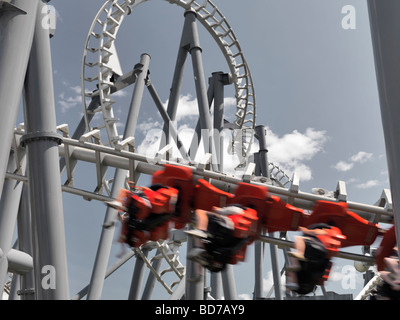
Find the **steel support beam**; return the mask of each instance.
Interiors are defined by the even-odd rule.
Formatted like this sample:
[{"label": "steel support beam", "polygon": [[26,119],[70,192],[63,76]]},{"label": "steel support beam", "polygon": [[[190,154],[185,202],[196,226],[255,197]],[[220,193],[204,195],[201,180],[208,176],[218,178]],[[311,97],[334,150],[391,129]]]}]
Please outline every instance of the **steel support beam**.
[{"label": "steel support beam", "polygon": [[2,193],[9,153],[11,145],[14,125],[16,121],[28,63],[33,37],[39,0],[14,0],[12,6],[0,7],[0,39],[1,43],[0,50],[0,112],[3,116],[0,119],[0,131],[2,139],[0,146],[0,194]]},{"label": "steel support beam", "polygon": [[[29,202],[29,193],[28,186],[24,184],[20,201],[19,208],[17,223],[18,233],[18,244],[19,250],[23,251],[32,256],[33,256],[32,237],[32,231],[31,216]],[[35,296],[34,294],[35,290],[35,285],[34,270],[33,270],[22,276],[21,275],[21,280],[19,294],[21,296],[21,300],[33,300]]]},{"label": "steel support beam", "polygon": [[[89,288],[87,298],[89,300],[96,300],[100,299],[107,267],[115,230],[115,224],[117,217],[117,210],[110,207],[108,207],[105,215],[104,226],[102,231]],[[150,60],[150,56],[146,54],[142,54],[140,59],[141,69],[136,81],[132,97],[131,104],[127,120],[123,139],[127,139],[127,138],[135,135],[138,110],[140,106],[142,98],[148,71]],[[117,197],[121,188],[123,187],[129,170],[117,169],[115,173],[111,194],[113,198]]]},{"label": "steel support beam", "polygon": [[33,260],[31,256],[26,253],[23,252],[15,249],[10,249],[8,253],[7,252],[7,256],[9,267],[9,272],[18,274],[23,275],[33,270]]},{"label": "steel support beam", "polygon": [[[281,286],[279,268],[278,261],[278,254],[276,246],[272,243],[270,243],[270,253],[272,268],[272,272],[274,283],[273,285],[275,294],[275,299],[278,300],[282,300]],[[273,232],[268,234],[272,237],[273,236]]]},{"label": "steel support beam", "polygon": [[[192,260],[187,259],[186,264],[185,291],[185,300],[204,300],[204,283],[205,271],[203,267],[198,263]],[[192,237],[188,237],[187,246],[187,255],[188,257],[192,249],[201,246],[200,239],[195,239]]]},{"label": "steel support beam", "polygon": [[164,108],[160,98],[155,88],[149,79],[147,82],[147,87],[160,114],[163,119],[164,123],[168,123],[168,142],[171,136],[172,136],[173,139],[177,146],[178,150],[184,159],[190,161],[190,157],[180,138],[179,137],[178,132],[175,126],[170,117]]},{"label": "steel support beam", "polygon": [[[195,159],[197,152],[201,142],[201,126],[200,119],[198,119],[189,149],[189,154],[192,159]],[[213,100],[214,90],[214,86],[213,81],[214,83],[214,78],[210,78],[209,81],[209,87],[207,91],[207,95],[209,104],[209,110],[211,107],[212,102]]]},{"label": "steel support beam", "polygon": [[34,236],[33,234],[36,293],[36,299],[68,299],[69,293],[64,223],[60,174],[58,146],[62,140],[56,132],[56,123],[53,86],[49,30],[42,27],[42,22],[45,17],[44,3],[39,1],[36,20],[35,31],[27,73],[25,83],[25,112],[26,134],[21,140],[21,144],[26,147],[27,156],[30,198]]},{"label": "steel support beam", "polygon": [[263,286],[264,268],[263,269],[264,263],[264,243],[260,242],[261,241],[256,241],[254,246],[255,262],[255,279],[254,296],[254,300],[262,299],[264,290]]},{"label": "steel support beam", "polygon": [[261,175],[269,179],[270,177],[270,173],[268,167],[269,164],[267,155],[268,153],[266,139],[266,131],[264,126],[263,125],[259,125],[255,127],[255,135],[259,142],[259,153],[258,153]]},{"label": "steel support beam", "polygon": [[[145,269],[145,262],[141,256],[137,254],[136,259],[136,261],[134,271],[132,278],[130,289],[128,297],[128,300],[139,300],[140,298],[140,294],[142,286]],[[143,255],[146,260],[148,255],[148,250],[144,249],[143,251]]]},{"label": "steel support beam", "polygon": [[[4,184],[0,202],[0,248],[4,254],[0,259],[0,288],[3,288],[7,280],[9,269],[9,262],[7,258],[7,254],[12,248],[13,237],[17,221],[18,212],[20,199],[22,194],[23,182],[7,179]],[[7,171],[15,172],[17,168],[16,158],[17,159],[16,151],[12,151],[10,155]],[[25,172],[25,158],[23,161],[23,172]]]},{"label": "steel support beam", "polygon": [[221,275],[223,288],[224,292],[224,296],[226,300],[237,300],[237,296],[236,283],[233,270],[233,265],[229,264],[227,264],[224,270],[221,271]]},{"label": "steel support beam", "polygon": [[[210,86],[213,85],[213,91],[214,113],[213,126],[214,142],[216,151],[216,155],[219,172],[223,172],[224,162],[223,164],[224,144],[224,138],[221,134],[224,128],[224,86],[230,83],[229,79],[230,79],[229,75],[222,72],[214,72],[209,80]],[[209,105],[211,102],[209,97],[209,99]]]},{"label": "steel support beam", "polygon": [[189,22],[188,34],[190,39],[189,47],[188,49],[191,55],[193,71],[199,111],[199,115],[202,132],[206,134],[202,135],[205,153],[210,153],[212,156],[211,164],[214,171],[218,170],[215,146],[213,135],[213,127],[209,110],[209,106],[202,58],[202,50],[200,45],[196,21],[196,13],[193,11],[185,11],[185,21]]},{"label": "steel support beam", "polygon": [[[155,286],[156,280],[157,280],[155,276],[152,272],[150,272],[144,288],[142,296],[142,300],[150,300]],[[163,262],[162,259],[155,259],[155,260],[152,265],[152,268],[159,274],[162,262]],[[161,252],[158,248],[155,255],[156,256],[160,254],[161,254]]]},{"label": "steel support beam", "polygon": [[[170,117],[171,121],[175,121],[179,99],[180,92],[182,85],[183,78],[186,61],[187,56],[188,52],[186,47],[187,45],[186,33],[185,31],[188,26],[188,22],[189,21],[185,20],[182,33],[181,38],[180,44],[176,61],[175,68],[168,101],[167,110],[168,116]],[[165,145],[169,145],[169,123],[164,123],[164,127],[163,130],[166,138],[164,146],[162,141],[161,140],[160,151]]]},{"label": "steel support beam", "polygon": [[372,41],[374,52],[377,82],[380,100],[380,106],[385,143],[390,183],[397,240],[397,246],[400,247],[400,147],[399,143],[400,139],[400,76],[400,2],[396,0],[387,0],[383,1],[375,0],[368,0],[368,4],[372,37]]},{"label": "steel support beam", "polygon": [[211,272],[210,276],[211,296],[216,300],[221,300],[222,296],[222,281],[221,272]]}]

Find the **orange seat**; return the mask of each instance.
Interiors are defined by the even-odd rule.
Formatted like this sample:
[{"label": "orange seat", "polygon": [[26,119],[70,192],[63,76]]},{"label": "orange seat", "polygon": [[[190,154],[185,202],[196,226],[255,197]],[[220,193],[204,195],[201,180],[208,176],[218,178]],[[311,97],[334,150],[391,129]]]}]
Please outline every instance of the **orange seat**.
[{"label": "orange seat", "polygon": [[263,214],[266,209],[266,202],[268,195],[268,190],[265,186],[261,186],[245,183],[239,183],[236,189],[233,197],[228,200],[229,203],[234,204],[238,204],[248,208],[251,208],[255,210],[257,217],[256,233],[253,238],[255,239],[261,232],[262,224],[262,220]]},{"label": "orange seat", "polygon": [[296,231],[300,225],[302,225],[304,218],[304,211],[298,208],[286,203],[276,196],[271,195],[266,204],[266,208],[264,212],[262,217],[263,225],[269,232],[284,231]]},{"label": "orange seat", "polygon": [[130,206],[134,206],[137,208],[136,217],[139,219],[145,219],[150,213],[152,208],[150,202],[142,197],[130,191],[125,189],[121,189],[118,199],[128,210]]},{"label": "orange seat", "polygon": [[268,191],[267,187],[252,184],[244,183],[240,182],[242,183],[238,183],[238,185],[235,191],[234,196],[232,201],[235,203],[241,204],[241,205],[249,207],[250,206],[253,199],[266,200],[268,195]]},{"label": "orange seat", "polygon": [[194,186],[192,170],[190,168],[177,166],[166,164],[163,170],[156,171],[153,175],[152,180],[152,184],[159,184],[172,187],[178,190],[179,192],[176,208],[177,215],[172,219],[175,223],[175,228],[180,229],[184,227],[191,219],[192,209],[192,201],[194,190]]},{"label": "orange seat", "polygon": [[250,208],[244,208],[243,214],[227,215],[233,221],[234,225],[234,237],[239,238],[244,238],[249,237],[252,241],[257,235],[257,225],[258,221],[257,212]]},{"label": "orange seat", "polygon": [[[156,214],[161,213],[174,213],[177,200],[178,196],[178,190],[174,188],[170,187],[163,187],[155,191],[148,188],[143,188],[143,192],[145,196],[151,204],[151,212]],[[141,197],[136,196],[137,199]]]},{"label": "orange seat", "polygon": [[241,214],[229,215],[228,217],[233,221],[234,225],[234,237],[243,239],[247,239],[240,249],[239,249],[231,259],[229,264],[235,264],[241,262],[245,260],[246,251],[248,246],[257,238],[259,234],[259,230],[258,215],[256,210],[249,208],[244,208],[243,213]]},{"label": "orange seat", "polygon": [[226,205],[233,196],[230,193],[222,191],[203,179],[199,179],[197,184],[195,188],[193,206],[197,209],[202,209],[208,211],[212,211],[212,207],[225,207]]},{"label": "orange seat", "polygon": [[342,247],[361,245],[369,246],[374,242],[378,234],[378,225],[367,221],[351,211],[347,210],[348,206],[345,202],[336,202],[324,201],[317,201],[312,213],[303,223],[305,227],[309,226],[316,223],[326,223],[335,226],[341,230],[342,234],[346,236],[346,239],[342,241],[341,246]]},{"label": "orange seat", "polygon": [[121,191],[119,198],[128,209],[127,215],[122,221],[122,227],[121,231],[120,242],[124,242],[134,247],[137,247],[149,241],[165,240],[168,236],[171,215],[175,212],[175,208],[178,194],[178,190],[171,187],[161,187],[159,188],[138,188],[137,192],[132,192],[125,190]]},{"label": "orange seat", "polygon": [[331,226],[330,228],[326,228],[322,230],[325,232],[317,234],[316,237],[317,238],[321,241],[325,248],[326,248],[328,256],[331,257],[337,253],[339,248],[342,246],[342,241],[346,240],[346,236],[342,234],[341,230],[337,227]]}]

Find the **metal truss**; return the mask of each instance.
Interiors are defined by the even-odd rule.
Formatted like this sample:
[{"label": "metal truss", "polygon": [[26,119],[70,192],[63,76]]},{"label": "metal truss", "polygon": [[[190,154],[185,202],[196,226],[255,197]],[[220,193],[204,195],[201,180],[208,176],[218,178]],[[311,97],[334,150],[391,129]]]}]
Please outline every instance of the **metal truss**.
[{"label": "metal truss", "polygon": [[[371,205],[349,201],[344,181],[339,181],[332,195],[301,192],[297,174],[290,178],[278,167],[267,162],[263,127],[255,125],[255,94],[251,75],[237,38],[226,19],[211,1],[206,0],[201,4],[193,0],[167,0],[185,9],[185,20],[173,82],[178,84],[182,79],[181,71],[190,46],[195,77],[202,80],[196,85],[200,117],[199,129],[223,129],[223,110],[217,116],[220,124],[212,126],[209,111],[212,102],[223,103],[223,86],[229,84],[234,84],[236,101],[235,123],[229,125],[234,131],[233,149],[240,149],[244,160],[240,164],[244,172],[241,176],[224,174],[212,142],[203,159],[195,162],[190,150],[180,150],[183,157],[174,159],[170,150],[181,141],[171,125],[176,115],[180,85],[173,86],[167,111],[160,107],[160,100],[148,76],[150,57],[144,53],[134,69],[124,74],[119,65],[117,50],[114,43],[123,20],[138,5],[147,0],[109,0],[101,7],[90,28],[85,45],[82,63],[82,83],[83,119],[71,137],[68,124],[56,125],[52,88],[48,83],[51,76],[49,33],[38,25],[42,19],[44,3],[40,0],[15,0],[10,7],[10,1],[0,1],[0,10],[5,14],[0,26],[9,35],[4,46],[0,46],[0,68],[5,71],[0,74],[0,97],[2,114],[8,114],[10,108],[15,119],[22,90],[25,90],[26,121],[13,131],[9,119],[0,119],[0,125],[5,143],[1,146],[0,159],[2,200],[0,204],[0,285],[5,285],[9,293],[14,292],[19,280],[9,282],[9,272],[22,275],[20,295],[24,299],[69,299],[61,191],[91,200],[104,201],[115,199],[127,180],[137,181],[141,174],[152,175],[166,164],[190,167],[196,179],[203,178],[222,190],[230,192],[241,182],[267,186],[269,193],[299,208],[310,210],[318,200],[347,203],[349,210],[370,221],[392,223],[395,217],[390,192],[384,189],[376,204]],[[199,270],[190,259],[183,265],[179,259],[178,249],[185,241],[188,251],[193,244],[176,230],[172,230],[170,239],[162,242],[152,242],[129,252],[113,265],[107,268],[117,215],[116,209],[107,208],[90,283],[72,298],[100,299],[104,280],[132,257],[137,257],[129,299],[138,299],[143,269],[148,268],[150,273],[143,298],[150,298],[152,283],[157,280],[173,299],[204,299],[204,270]],[[151,157],[135,152],[135,129],[143,93],[146,87],[149,91],[165,123],[168,139],[155,156]],[[195,25],[200,22],[215,40],[225,57],[230,73],[215,75],[207,92],[202,67],[202,57]],[[262,242],[269,243],[274,280],[274,289],[277,300],[282,298],[279,287],[281,272],[278,267],[276,248],[280,248],[285,252],[294,245],[282,235],[264,234],[255,245],[256,280],[254,298],[262,298]],[[118,134],[113,108],[112,94],[134,83],[130,110],[123,135]],[[92,163],[95,168],[91,189],[76,188],[75,183],[75,171],[79,163]],[[223,280],[225,299],[236,299],[236,293],[232,265],[219,275]],[[40,271],[49,266],[57,268],[57,289],[40,288]],[[373,264],[371,256],[340,251],[337,257]],[[260,141],[260,151],[253,162],[249,160],[250,147],[255,137]],[[102,113],[103,123],[99,126],[92,126],[91,121],[96,113]],[[18,246],[13,247],[11,238],[18,220]],[[11,27],[9,21],[13,15],[25,16]],[[14,88],[9,93],[3,84],[12,81]],[[176,275],[171,284],[163,277],[168,274]],[[168,268],[160,271],[160,261],[167,262]],[[115,176],[109,180],[105,174],[112,170]],[[220,299],[219,293],[211,292],[213,298]],[[62,184],[61,177],[65,171],[66,181]],[[27,45],[20,50],[20,40]],[[148,254],[155,250],[153,258]],[[48,198],[41,194],[52,194]],[[388,136],[396,136],[389,131]]]}]

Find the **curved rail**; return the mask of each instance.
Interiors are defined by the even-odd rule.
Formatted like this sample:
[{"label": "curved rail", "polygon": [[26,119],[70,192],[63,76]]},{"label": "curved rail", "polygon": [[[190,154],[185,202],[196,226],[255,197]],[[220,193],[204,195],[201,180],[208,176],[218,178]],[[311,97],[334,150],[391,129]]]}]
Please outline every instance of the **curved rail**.
[{"label": "curved rail", "polygon": [[[81,82],[83,110],[87,131],[91,131],[89,115],[98,112],[102,112],[106,131],[109,140],[107,144],[114,146],[119,139],[116,124],[117,120],[114,116],[112,106],[114,102],[111,98],[111,89],[114,84],[111,80],[114,73],[118,73],[118,66],[114,44],[119,29],[125,17],[130,14],[134,7],[148,0],[107,0],[97,14],[90,28],[86,41],[82,62]],[[207,0],[200,4],[192,0],[165,0],[172,4],[175,4],[187,10],[192,10],[196,12],[198,21],[202,24],[215,40],[227,61],[235,88],[236,96],[236,117],[235,124],[244,131],[242,142],[242,154],[247,156],[252,144],[256,110],[255,97],[253,82],[250,71],[237,38],[227,20],[213,3]],[[99,96],[100,104],[96,109],[88,110],[86,99],[95,97]],[[96,84],[92,91],[86,91],[90,82]],[[92,54],[96,55],[93,60],[88,56]]]}]

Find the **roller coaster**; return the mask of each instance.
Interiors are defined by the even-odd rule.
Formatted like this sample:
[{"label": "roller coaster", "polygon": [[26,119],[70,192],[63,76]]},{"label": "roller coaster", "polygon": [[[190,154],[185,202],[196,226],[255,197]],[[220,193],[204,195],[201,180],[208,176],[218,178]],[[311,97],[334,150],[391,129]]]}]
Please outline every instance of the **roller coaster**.
[{"label": "roller coaster", "polygon": [[[393,85],[400,74],[394,66],[398,65],[386,31],[393,21],[386,19],[390,12],[400,13],[400,6],[394,1],[381,2],[368,0],[390,178],[391,190],[384,190],[375,205],[348,201],[345,183],[339,180],[333,196],[301,192],[297,174],[290,177],[277,166],[268,161],[264,126],[256,123],[256,106],[255,91],[250,69],[234,31],[216,5],[209,0],[200,3],[193,0],[166,0],[183,10],[183,25],[167,108],[163,105],[150,76],[150,54],[143,53],[134,68],[124,73],[119,62],[117,46],[118,30],[138,5],[144,5],[149,0],[107,0],[94,17],[84,45],[81,72],[82,119],[71,136],[68,124],[56,124],[50,46],[51,30],[43,28],[42,22],[47,13],[45,0],[2,0],[0,4],[0,27],[4,35],[0,49],[0,112],[9,116],[0,118],[0,127],[4,136],[0,154],[1,181],[0,222],[0,280],[9,299],[34,300],[101,299],[105,279],[132,258],[136,259],[128,299],[151,299],[157,281],[173,300],[222,299],[222,286],[226,300],[237,299],[233,265],[244,262],[247,245],[255,244],[254,299],[264,299],[263,270],[264,242],[270,245],[275,299],[297,299],[299,295],[281,290],[282,275],[289,264],[288,254],[295,244],[287,236],[314,223],[333,222],[345,236],[335,257],[361,262],[366,271],[373,266],[380,266],[366,277],[365,286],[355,299],[369,299],[383,281],[380,273],[384,268],[384,262],[397,244],[397,216],[394,209],[400,198],[398,185],[397,120],[400,116],[394,106],[400,97]],[[153,182],[179,190],[179,213],[163,217],[162,221],[145,232],[135,234],[135,243],[129,241],[129,250],[109,268],[111,247],[118,227],[119,209],[107,205],[90,282],[74,295],[70,297],[62,200],[63,192],[96,202],[112,203],[126,192],[139,188],[137,183],[141,175],[150,176]],[[226,206],[235,203],[255,210],[257,215],[238,218],[234,225],[250,238],[233,255],[222,271],[212,273],[207,285],[207,269],[187,257],[197,241],[185,231],[191,228],[195,210]],[[175,124],[186,61],[191,56],[199,116],[190,148],[186,150]],[[162,140],[154,157],[136,151],[135,134],[145,88],[149,92],[163,121]],[[210,34],[225,58],[229,72],[215,72],[210,76],[207,88],[203,65],[203,54],[199,39],[198,23]],[[133,91],[123,135],[118,132],[118,119],[114,115],[115,93],[131,86]],[[74,186],[74,175],[79,162],[94,165],[93,189],[86,190]],[[224,174],[224,160],[222,154],[223,131],[228,132],[230,151],[237,155],[237,175]],[[234,87],[236,105],[235,120],[228,122],[224,113],[224,86]],[[22,92],[24,99],[25,122],[15,125]],[[179,250],[184,244],[187,248],[186,263],[180,260]],[[277,249],[284,252],[284,265],[280,270]],[[361,247],[361,254],[343,251],[347,247]],[[150,271],[142,294],[143,272],[146,268]],[[197,150],[204,147],[205,157],[195,161]],[[251,147],[258,139],[259,151],[251,154]],[[389,224],[390,228],[381,230],[379,223]],[[321,281],[323,298],[329,298]],[[167,269],[161,270],[162,264],[167,264]],[[378,249],[371,246],[378,241]],[[111,170],[113,178],[106,177]]]}]

